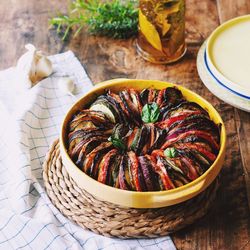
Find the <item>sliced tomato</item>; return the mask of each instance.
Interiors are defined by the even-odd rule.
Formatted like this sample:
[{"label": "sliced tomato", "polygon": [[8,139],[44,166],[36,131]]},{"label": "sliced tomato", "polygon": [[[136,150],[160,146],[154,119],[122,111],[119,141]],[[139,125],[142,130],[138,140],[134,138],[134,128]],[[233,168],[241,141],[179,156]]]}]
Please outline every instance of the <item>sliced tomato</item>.
[{"label": "sliced tomato", "polygon": [[151,154],[151,156],[155,157],[159,156],[164,157],[164,150],[158,149],[157,150],[153,150]]},{"label": "sliced tomato", "polygon": [[155,93],[154,89],[150,88],[149,90],[148,99],[148,103],[150,103],[154,102]]},{"label": "sliced tomato", "polygon": [[111,162],[110,162],[116,155],[118,151],[116,150],[118,149],[113,149],[107,153],[103,158],[101,161],[99,166],[98,181],[105,184],[107,183],[107,180],[109,171],[109,167]]},{"label": "sliced tomato", "polygon": [[168,128],[174,123],[178,121],[181,121],[187,117],[191,115],[197,114],[201,114],[201,111],[190,111],[188,112],[183,113],[185,112],[182,113],[184,114],[180,114],[176,116],[172,116],[169,118],[160,122],[156,123],[156,126],[163,129],[164,128]]},{"label": "sliced tomato", "polygon": [[75,144],[75,147],[70,151],[69,152],[70,157],[74,158],[79,155],[80,152],[82,148],[87,142],[92,140],[92,139],[99,140],[101,142],[108,139],[107,138],[106,136],[97,136],[91,139],[88,137],[90,136],[85,136],[84,140],[83,138],[82,138],[79,143]]},{"label": "sliced tomato", "polygon": [[154,157],[147,155],[146,156],[150,161],[152,165],[153,169],[159,176],[162,182],[163,186],[165,190],[173,189],[174,187],[174,185],[170,179],[167,173],[165,166],[157,161]]},{"label": "sliced tomato", "polygon": [[219,150],[220,147],[213,137],[208,133],[204,131],[194,130],[190,130],[192,131],[188,131],[170,139],[165,142],[161,148],[164,149],[170,146],[174,143],[190,135],[197,135],[195,136],[200,137],[206,139],[214,149]]},{"label": "sliced tomato", "polygon": [[131,164],[132,174],[134,185],[136,189],[136,191],[142,191],[140,184],[139,177],[139,164],[138,159],[136,155],[133,151],[129,151],[128,154]]},{"label": "sliced tomato", "polygon": [[86,157],[84,161],[84,164],[83,169],[85,173],[89,174],[89,173],[91,169],[90,169],[92,165],[94,159],[97,153],[100,153],[100,151],[108,150],[112,145],[112,143],[110,142],[103,142],[88,154],[87,153]]},{"label": "sliced tomato", "polygon": [[196,150],[206,157],[211,161],[215,161],[216,157],[217,156],[205,148],[199,145],[199,146],[194,143],[181,143],[176,145],[177,148],[186,149],[184,148],[194,149]]},{"label": "sliced tomato", "polygon": [[156,102],[158,105],[160,107],[163,101],[164,94],[166,90],[167,89],[163,89],[159,91]]}]

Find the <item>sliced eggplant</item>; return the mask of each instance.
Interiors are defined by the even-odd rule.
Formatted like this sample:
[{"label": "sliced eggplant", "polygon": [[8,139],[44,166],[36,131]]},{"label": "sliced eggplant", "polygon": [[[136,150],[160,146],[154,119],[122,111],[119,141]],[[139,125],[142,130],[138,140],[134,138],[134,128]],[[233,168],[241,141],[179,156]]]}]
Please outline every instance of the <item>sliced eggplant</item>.
[{"label": "sliced eggplant", "polygon": [[192,165],[195,169],[197,173],[199,176],[203,174],[204,173],[206,169],[203,169],[203,168],[199,161],[197,161],[197,159],[192,153],[190,149],[184,149],[186,150],[180,149],[176,149],[179,155],[180,154],[182,156],[188,157],[192,164]]},{"label": "sliced eggplant", "polygon": [[164,93],[164,97],[163,101],[168,104],[174,104],[178,103],[183,100],[183,96],[181,91],[178,88],[174,87],[169,87],[167,88],[166,88]]},{"label": "sliced eggplant", "polygon": [[143,106],[148,103],[148,101],[149,89],[143,89],[140,94],[140,98],[142,102],[142,104]]},{"label": "sliced eggplant", "polygon": [[171,134],[178,131],[180,134],[180,132],[184,132],[195,129],[200,130],[202,130],[210,132],[216,137],[216,141],[219,141],[219,133],[218,126],[212,121],[207,117],[203,115],[192,115],[180,121],[178,121],[172,124],[169,128],[169,134]]},{"label": "sliced eggplant", "polygon": [[96,137],[90,136],[85,136],[84,139],[83,139],[77,144],[76,145],[71,152],[70,150],[69,153],[70,157],[72,157],[72,158],[77,160],[78,157],[82,149],[85,145],[87,143],[90,141],[98,141],[100,142],[108,140],[106,136],[94,136]]},{"label": "sliced eggplant", "polygon": [[116,103],[118,103],[122,111],[121,113],[123,117],[124,123],[129,123],[130,121],[130,115],[128,109],[127,109],[119,95],[112,92],[109,92],[109,96],[110,96],[114,99]]},{"label": "sliced eggplant", "polygon": [[212,153],[209,149],[210,148],[205,147],[205,145],[201,143],[179,143],[175,145],[176,148],[183,149],[188,149],[194,152],[194,153],[204,164],[209,166],[210,165],[215,161],[216,157],[216,155]]},{"label": "sliced eggplant", "polygon": [[134,121],[135,124],[140,125],[142,123],[141,118],[141,114],[140,112],[134,104],[128,91],[126,90],[124,90],[119,93],[119,94],[125,106],[128,110],[132,121]]},{"label": "sliced eggplant", "polygon": [[148,152],[150,152],[154,150],[155,149],[160,148],[163,143],[165,142],[166,135],[166,133],[167,135],[166,130],[161,130],[155,127],[154,128],[154,135],[155,135],[153,144],[151,146]]},{"label": "sliced eggplant", "polygon": [[98,173],[96,169],[95,171],[95,163],[101,159],[99,158],[103,155],[101,154],[108,152],[111,148],[112,150],[112,143],[110,142],[104,142],[102,143],[91,151],[91,152],[87,154],[81,167],[84,171],[84,172],[93,177],[96,177],[97,173]]},{"label": "sliced eggplant", "polygon": [[199,104],[192,102],[185,101],[178,104],[178,105],[171,108],[166,111],[165,112],[163,108],[161,111],[162,113],[163,111],[162,120],[164,120],[172,116],[176,116],[177,115],[181,112],[188,111],[199,111],[206,116],[210,117],[209,116],[206,110],[203,109]]},{"label": "sliced eggplant", "polygon": [[[134,151],[137,155],[140,155],[145,144],[148,143],[149,131],[147,126],[143,125],[138,134],[138,140],[136,140],[136,141],[133,147],[132,147]],[[133,146],[133,143],[132,144]]]},{"label": "sliced eggplant", "polygon": [[138,159],[142,173],[144,178],[145,186],[146,186],[145,190],[150,191],[155,191],[160,190],[159,186],[157,182],[157,176],[153,170],[152,167],[150,160],[147,157],[143,156],[139,156]]}]

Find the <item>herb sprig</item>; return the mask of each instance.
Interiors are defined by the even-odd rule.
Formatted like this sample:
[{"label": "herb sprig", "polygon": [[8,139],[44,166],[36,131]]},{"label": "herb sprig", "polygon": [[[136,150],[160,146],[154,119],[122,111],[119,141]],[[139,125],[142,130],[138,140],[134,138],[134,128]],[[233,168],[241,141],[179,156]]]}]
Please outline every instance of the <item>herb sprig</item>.
[{"label": "herb sprig", "polygon": [[93,0],[74,0],[71,5],[69,12],[67,15],[60,14],[56,17],[50,19],[50,24],[57,26],[57,33],[63,33],[63,41],[69,34],[69,33],[73,28],[76,29],[75,34],[76,35],[81,31],[83,27],[87,26],[90,33],[97,35],[106,36],[116,38],[128,38],[137,34],[138,30],[138,9],[136,5],[137,1],[135,0],[122,1],[118,0],[105,1]]},{"label": "herb sprig", "polygon": [[114,137],[112,134],[108,139],[108,141],[112,142],[113,145],[117,148],[123,151],[127,148],[126,147],[123,141],[122,140],[122,139]]},{"label": "herb sprig", "polygon": [[174,147],[170,147],[170,148],[165,149],[164,154],[166,157],[173,158],[177,156],[177,152],[175,148]]}]

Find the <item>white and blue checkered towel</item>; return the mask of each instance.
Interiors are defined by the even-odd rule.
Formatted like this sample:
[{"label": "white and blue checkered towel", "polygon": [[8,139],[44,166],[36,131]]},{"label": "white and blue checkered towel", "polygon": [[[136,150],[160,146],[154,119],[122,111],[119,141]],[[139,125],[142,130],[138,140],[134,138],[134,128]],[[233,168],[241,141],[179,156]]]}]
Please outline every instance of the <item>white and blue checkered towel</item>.
[{"label": "white and blue checkered towel", "polygon": [[75,95],[79,97],[91,88],[92,84],[82,66],[71,51],[50,57],[55,73],[47,79],[42,81],[31,89],[20,93],[15,92],[13,83],[17,76],[13,68],[0,72],[0,249],[84,249],[176,249],[169,236],[156,239],[124,240],[107,238],[83,229],[63,216],[52,204],[45,193],[42,176],[42,164],[49,145],[57,138],[63,116],[74,101],[72,97],[64,94],[57,88],[57,81],[59,76],[70,76],[76,84]]}]

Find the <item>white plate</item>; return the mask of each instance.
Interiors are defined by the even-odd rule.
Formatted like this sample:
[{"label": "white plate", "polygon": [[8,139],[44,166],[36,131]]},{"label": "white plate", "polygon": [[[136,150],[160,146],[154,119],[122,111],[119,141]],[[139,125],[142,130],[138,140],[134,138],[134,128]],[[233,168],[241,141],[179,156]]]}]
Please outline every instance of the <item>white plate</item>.
[{"label": "white plate", "polygon": [[206,42],[206,40],[200,48],[197,57],[197,67],[198,73],[201,79],[204,84],[210,91],[211,92],[220,99],[229,104],[235,107],[245,111],[250,112],[250,100],[249,100],[238,95],[232,92],[218,82],[211,74],[208,70],[205,63],[205,58]]},{"label": "white plate", "polygon": [[242,97],[250,100],[250,15],[245,15],[230,20],[224,23],[215,29],[212,33],[207,40],[206,49],[206,65],[209,71],[216,80],[218,82],[229,90]]}]

